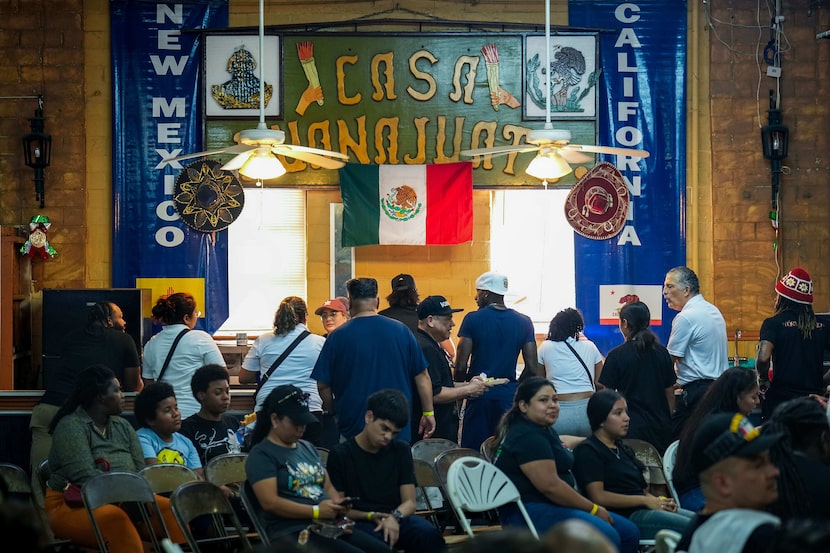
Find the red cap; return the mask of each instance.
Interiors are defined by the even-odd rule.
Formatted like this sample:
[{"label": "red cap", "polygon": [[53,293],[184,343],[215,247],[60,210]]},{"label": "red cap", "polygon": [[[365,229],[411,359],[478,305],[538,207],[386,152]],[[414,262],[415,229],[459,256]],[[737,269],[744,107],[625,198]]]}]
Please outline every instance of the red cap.
[{"label": "red cap", "polygon": [[329,310],[338,312],[347,313],[348,310],[341,300],[336,298],[328,300],[321,306],[316,309],[314,313],[319,316],[325,310]]}]

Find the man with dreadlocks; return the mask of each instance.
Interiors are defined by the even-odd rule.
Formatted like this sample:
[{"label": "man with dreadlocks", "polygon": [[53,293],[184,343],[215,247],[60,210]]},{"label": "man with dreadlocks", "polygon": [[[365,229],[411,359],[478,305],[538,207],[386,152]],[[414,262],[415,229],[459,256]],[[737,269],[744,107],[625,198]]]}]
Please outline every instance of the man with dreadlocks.
[{"label": "man with dreadlocks", "polygon": [[772,359],[773,371],[770,386],[763,404],[763,417],[768,418],[777,405],[787,400],[812,394],[822,395],[830,375],[825,373],[823,367],[823,351],[830,349],[830,321],[817,317],[812,310],[813,286],[810,276],[804,269],[794,268],[775,285],[777,296],[774,315],[764,321],[761,327],[756,359],[756,368],[761,375],[767,374]]},{"label": "man with dreadlocks", "polygon": [[830,504],[827,500],[830,495],[830,425],[825,415],[825,408],[820,402],[812,398],[805,397],[784,402],[778,406],[764,425],[765,431],[782,433],[784,438],[770,449],[770,458],[780,471],[778,482],[778,500],[766,509],[783,520],[793,518],[812,518],[830,520]]}]

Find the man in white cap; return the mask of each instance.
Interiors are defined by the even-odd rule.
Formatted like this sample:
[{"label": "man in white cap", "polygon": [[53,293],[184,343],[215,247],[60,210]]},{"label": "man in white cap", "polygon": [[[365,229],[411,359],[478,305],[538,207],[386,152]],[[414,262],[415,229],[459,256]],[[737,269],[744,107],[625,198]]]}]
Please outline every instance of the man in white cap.
[{"label": "man in white cap", "polygon": [[785,401],[810,394],[823,395],[830,376],[830,372],[825,373],[823,362],[824,352],[830,348],[830,321],[814,314],[812,306],[813,298],[813,284],[809,274],[803,268],[794,268],[775,285],[777,296],[774,315],[762,322],[756,360],[756,368],[761,375],[767,375],[771,360],[774,372],[763,403],[763,415],[766,420],[776,406]]},{"label": "man in white cap", "polygon": [[506,383],[491,387],[484,396],[467,400],[462,422],[461,446],[478,450],[482,442],[494,433],[497,425],[503,414],[510,409],[517,385],[516,373],[518,356],[521,351],[524,365],[522,376],[543,375],[539,373],[534,327],[529,317],[505,306],[504,297],[508,290],[507,276],[494,272],[485,272],[477,279],[475,300],[480,309],[466,315],[460,327],[455,374],[455,381],[468,381],[478,374],[484,378],[506,379]]},{"label": "man in white cap", "polygon": [[680,311],[673,319],[671,333],[666,347],[675,362],[678,385],[684,390],[678,399],[672,417],[674,438],[679,437],[683,427],[697,403],[711,385],[728,367],[728,341],[724,319],[717,307],[706,301],[700,293],[699,279],[692,269],[685,266],[671,268],[666,275],[663,288],[663,296],[669,308]]}]

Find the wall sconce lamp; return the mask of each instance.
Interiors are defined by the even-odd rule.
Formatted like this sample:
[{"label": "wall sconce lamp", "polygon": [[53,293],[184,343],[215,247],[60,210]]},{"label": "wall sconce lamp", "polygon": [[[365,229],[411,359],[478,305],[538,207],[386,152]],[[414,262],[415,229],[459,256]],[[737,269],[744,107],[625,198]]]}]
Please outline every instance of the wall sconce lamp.
[{"label": "wall sconce lamp", "polygon": [[782,115],[780,109],[775,105],[773,91],[770,91],[770,107],[768,111],[768,124],[761,127],[761,135],[764,158],[771,161],[772,183],[772,209],[777,211],[778,196],[782,171],[782,161],[788,156],[788,146],[789,130],[787,126],[782,124]]},{"label": "wall sconce lamp", "polygon": [[35,173],[34,179],[36,196],[42,209],[44,205],[44,169],[50,165],[52,140],[51,135],[44,133],[43,101],[43,97],[39,96],[34,118],[30,118],[31,132],[23,137],[24,156],[26,166],[34,169]]}]

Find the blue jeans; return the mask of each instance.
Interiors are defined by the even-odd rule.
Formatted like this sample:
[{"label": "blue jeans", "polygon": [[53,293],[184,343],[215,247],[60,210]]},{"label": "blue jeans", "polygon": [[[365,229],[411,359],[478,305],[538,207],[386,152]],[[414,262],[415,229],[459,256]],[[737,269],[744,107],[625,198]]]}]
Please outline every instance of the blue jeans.
[{"label": "blue jeans", "polygon": [[629,520],[635,523],[639,529],[641,539],[654,539],[654,537],[659,530],[668,529],[683,534],[694,513],[680,509],[676,513],[672,512],[647,509],[640,509],[629,515]]},{"label": "blue jeans", "polygon": [[680,505],[682,508],[696,513],[705,506],[705,499],[699,486],[687,492],[679,495]]},{"label": "blue jeans", "polygon": [[[446,550],[445,542],[441,533],[437,528],[424,518],[417,515],[411,515],[401,520],[398,542],[394,546],[395,551],[402,550],[408,553],[442,552]],[[374,531],[378,523],[369,521],[356,521],[354,531],[367,534],[383,543],[383,533]]]},{"label": "blue jeans", "polygon": [[[584,511],[555,505],[551,503],[532,503],[525,503],[525,507],[540,537],[557,523],[570,519],[577,519],[589,524],[598,530],[610,540],[621,553],[636,553],[639,547],[640,533],[636,525],[626,518],[614,513],[609,513],[613,521],[613,526],[603,520]],[[498,510],[503,526],[517,526],[526,527],[525,521],[515,504],[511,504]]]}]

